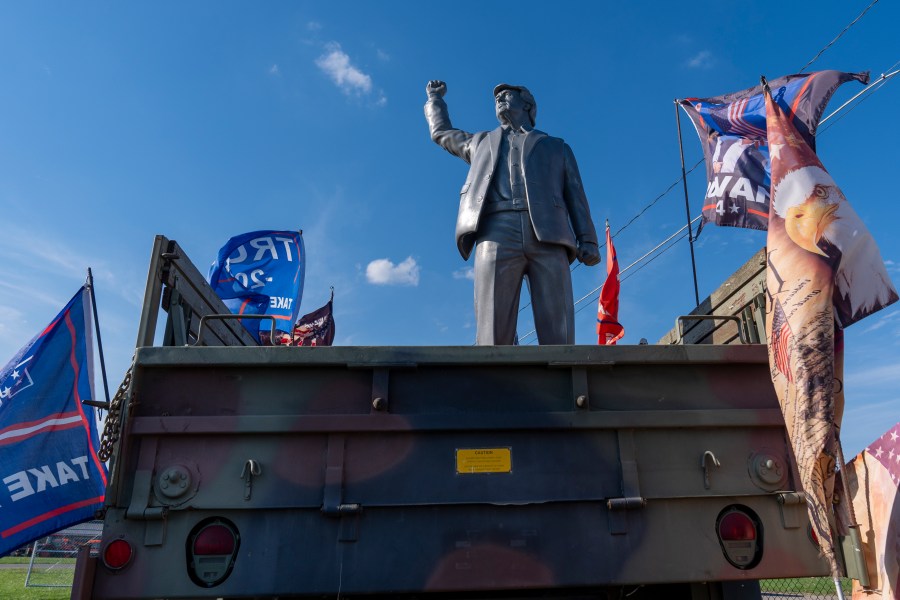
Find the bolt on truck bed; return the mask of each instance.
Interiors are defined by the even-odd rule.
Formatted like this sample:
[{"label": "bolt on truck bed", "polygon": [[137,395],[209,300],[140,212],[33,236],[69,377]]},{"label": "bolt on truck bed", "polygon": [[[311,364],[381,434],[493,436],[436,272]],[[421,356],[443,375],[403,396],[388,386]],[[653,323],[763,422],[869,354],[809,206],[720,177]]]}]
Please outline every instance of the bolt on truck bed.
[{"label": "bolt on truck bed", "polygon": [[828,574],[808,533],[808,522],[768,370],[764,345],[724,345],[500,347],[284,347],[146,346],[138,348],[106,503],[100,558],[81,557],[74,598],[398,597],[598,597],[639,588],[631,598],[759,598],[757,579]]}]

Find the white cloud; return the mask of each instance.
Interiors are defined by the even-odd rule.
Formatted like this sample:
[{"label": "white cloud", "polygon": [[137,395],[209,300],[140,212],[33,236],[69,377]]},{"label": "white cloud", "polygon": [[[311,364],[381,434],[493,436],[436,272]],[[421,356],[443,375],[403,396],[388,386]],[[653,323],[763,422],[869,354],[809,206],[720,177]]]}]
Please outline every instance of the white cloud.
[{"label": "white cloud", "polygon": [[350,57],[343,51],[338,43],[332,42],[326,46],[326,52],[315,61],[316,65],[346,94],[369,94],[372,90],[372,80],[370,76],[364,73],[351,64]]},{"label": "white cloud", "polygon": [[318,31],[322,29],[322,25],[318,22],[314,21],[311,21],[307,23],[307,30],[312,31]]},{"label": "white cloud", "polygon": [[376,49],[376,55],[378,59],[384,62],[386,62],[390,60],[390,55],[386,52],[380,49]]},{"label": "white cloud", "polygon": [[845,386],[849,389],[863,389],[878,386],[894,389],[900,384],[900,365],[896,364],[887,364],[869,368],[863,371],[855,372],[848,374],[845,379]]},{"label": "white cloud", "polygon": [[281,72],[279,67],[277,64],[273,64],[268,71],[270,75],[276,76],[280,76]]},{"label": "white cloud", "polygon": [[873,317],[867,328],[861,331],[863,334],[871,332],[882,328],[883,327],[896,324],[899,319],[900,321],[900,311],[893,310],[876,313]]},{"label": "white cloud", "polygon": [[465,267],[465,268],[454,271],[452,275],[454,279],[463,279],[474,280],[475,279],[473,267]]},{"label": "white cloud", "polygon": [[366,276],[369,283],[380,285],[398,285],[417,286],[419,282],[419,267],[414,259],[410,256],[402,262],[396,265],[388,259],[377,259],[370,262],[366,268]]},{"label": "white cloud", "polygon": [[692,58],[688,60],[687,64],[690,68],[703,69],[709,68],[713,66],[713,60],[712,53],[707,50],[701,51]]}]

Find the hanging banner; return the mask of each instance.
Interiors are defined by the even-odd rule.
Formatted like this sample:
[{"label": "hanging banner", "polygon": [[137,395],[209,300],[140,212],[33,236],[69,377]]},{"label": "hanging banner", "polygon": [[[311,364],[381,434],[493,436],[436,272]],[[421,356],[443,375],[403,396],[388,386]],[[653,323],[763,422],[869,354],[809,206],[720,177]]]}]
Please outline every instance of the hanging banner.
[{"label": "hanging banner", "polygon": [[[303,291],[306,255],[301,230],[263,230],[246,233],[231,238],[220,250],[209,271],[208,280],[210,284],[226,305],[235,314],[260,314],[271,315],[276,322],[277,337],[285,333],[290,337],[294,322],[298,316]],[[267,319],[249,319],[241,321],[245,328],[262,344],[269,345],[272,322]]]},{"label": "hanging banner", "polygon": [[91,325],[88,291],[83,286],[48,327],[23,348],[0,372],[0,534],[0,556],[36,539],[77,523],[91,519],[102,505],[107,479],[106,467],[96,455],[99,443],[94,411],[82,405],[82,401],[93,399]]},{"label": "hanging banner", "polygon": [[[709,98],[688,98],[679,102],[694,124],[704,150],[708,183],[702,210],[704,221],[720,225],[766,230],[768,226],[771,173],[769,149],[766,134],[766,110],[761,85],[737,92]],[[788,115],[794,127],[810,148],[815,149],[815,133],[826,106],[838,87],[847,81],[856,80],[866,85],[869,80],[869,72],[851,73],[828,70],[805,74],[788,75],[769,82],[774,101]]]}]

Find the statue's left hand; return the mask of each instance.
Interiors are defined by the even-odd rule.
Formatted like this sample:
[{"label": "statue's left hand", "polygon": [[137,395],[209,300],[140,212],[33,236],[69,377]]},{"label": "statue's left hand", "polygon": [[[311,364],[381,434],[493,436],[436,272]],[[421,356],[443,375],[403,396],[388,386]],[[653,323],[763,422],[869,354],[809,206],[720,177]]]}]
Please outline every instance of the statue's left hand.
[{"label": "statue's left hand", "polygon": [[578,260],[588,266],[593,266],[599,263],[601,258],[599,248],[596,243],[587,241],[583,242],[579,242],[576,256]]}]

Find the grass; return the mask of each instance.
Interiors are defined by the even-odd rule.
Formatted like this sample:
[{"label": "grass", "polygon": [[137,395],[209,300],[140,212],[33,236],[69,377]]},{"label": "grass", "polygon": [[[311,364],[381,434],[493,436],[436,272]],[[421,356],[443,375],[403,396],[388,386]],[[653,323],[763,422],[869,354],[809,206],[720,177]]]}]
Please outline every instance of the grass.
[{"label": "grass", "polygon": [[[40,557],[35,557],[35,564],[75,564],[75,558]],[[0,558],[0,565],[5,564],[20,564],[27,567],[31,560],[31,556],[25,556],[23,557],[6,557]]]},{"label": "grass", "polygon": [[[0,569],[0,599],[13,598],[25,600],[61,600],[70,598],[70,587],[45,588],[39,587],[25,587],[25,579],[30,557],[0,557],[0,564],[9,564],[20,565],[22,568]],[[805,594],[815,596],[833,597],[835,589],[831,578],[823,577],[821,578],[772,579],[759,581],[763,592]],[[35,557],[35,565],[74,564],[75,558]],[[52,581],[71,583],[71,570],[67,569]],[[842,587],[848,598],[851,590],[851,580],[842,578]],[[47,578],[33,573],[32,582],[48,582]]]},{"label": "grass", "polygon": [[[28,600],[69,600],[71,593],[70,587],[45,588],[41,587],[25,587],[25,580],[28,566],[26,561],[22,568],[8,569],[0,569],[0,598]],[[10,564],[7,559],[2,559],[2,564]]]},{"label": "grass", "polygon": [[[814,578],[776,579],[760,580],[760,587],[763,592],[789,593],[800,593],[812,595],[832,596],[835,595],[835,588],[833,580],[828,577]],[[841,585],[844,592],[848,597],[851,590],[851,580],[846,578],[841,579]]]}]

